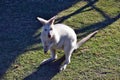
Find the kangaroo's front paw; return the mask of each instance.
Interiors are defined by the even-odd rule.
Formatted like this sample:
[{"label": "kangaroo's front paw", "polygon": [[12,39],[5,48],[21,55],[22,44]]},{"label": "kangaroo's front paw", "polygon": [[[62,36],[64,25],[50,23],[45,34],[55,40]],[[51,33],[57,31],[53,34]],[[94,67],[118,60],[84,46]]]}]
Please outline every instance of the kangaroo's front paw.
[{"label": "kangaroo's front paw", "polygon": [[67,65],[68,64],[65,64],[60,67],[60,71],[62,71],[66,69]]},{"label": "kangaroo's front paw", "polygon": [[41,62],[41,66],[42,65],[46,64],[55,60],[56,59],[50,58],[49,59],[45,59]]}]

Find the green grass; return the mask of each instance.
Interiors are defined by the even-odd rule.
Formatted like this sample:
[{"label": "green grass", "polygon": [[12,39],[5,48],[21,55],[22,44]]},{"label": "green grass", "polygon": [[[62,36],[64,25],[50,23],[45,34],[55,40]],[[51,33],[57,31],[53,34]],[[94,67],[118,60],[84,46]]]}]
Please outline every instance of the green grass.
[{"label": "green grass", "polygon": [[[69,7],[62,10],[62,8],[58,13],[58,18],[65,16],[69,17],[62,21],[62,23],[63,23],[70,26],[74,29],[82,29],[86,27],[89,27],[95,24],[96,27],[100,25],[99,32],[92,38],[82,46],[72,55],[71,62],[67,67],[66,71],[58,72],[57,69],[59,68],[61,61],[59,60],[63,55],[63,51],[58,51],[56,52],[60,53],[58,58],[59,59],[54,62],[44,66],[40,66],[41,61],[46,58],[49,58],[49,53],[46,55],[44,55],[43,50],[41,46],[42,46],[39,40],[39,36],[41,29],[36,27],[35,28],[35,30],[31,29],[35,26],[38,26],[39,24],[38,22],[30,21],[36,19],[32,18],[29,20],[26,19],[27,18],[31,16],[27,16],[24,23],[27,24],[27,22],[32,22],[34,22],[29,25],[19,24],[15,24],[17,25],[24,26],[24,27],[18,28],[21,30],[14,29],[15,26],[11,27],[13,28],[8,28],[8,31],[11,31],[10,35],[5,34],[1,35],[0,34],[1,39],[0,40],[3,44],[3,45],[0,43],[1,50],[0,53],[2,60],[0,63],[2,63],[0,69],[3,69],[7,66],[7,69],[3,70],[3,73],[0,79],[3,80],[24,80],[22,79],[29,80],[51,80],[49,79],[56,80],[120,80],[120,19],[115,20],[112,23],[104,24],[101,23],[107,23],[105,21],[115,17],[119,14],[120,14],[120,1],[118,0],[100,0],[94,4],[95,5],[91,8],[92,7],[87,7],[71,16],[67,16],[69,15],[80,9],[86,5],[88,5],[87,0],[83,1],[78,1],[76,0],[77,2],[73,4],[71,1],[72,6],[69,6]],[[55,13],[55,7],[55,6],[51,6],[49,2],[41,0],[46,4],[42,5],[45,9],[39,11],[38,13],[37,12],[32,16],[39,16],[36,14],[40,13],[45,14],[46,18],[51,17],[51,16],[46,15],[50,13],[45,11],[45,10],[46,8],[44,5],[46,5],[50,6],[50,10],[51,10],[50,14]],[[79,40],[86,35],[91,32],[94,27],[89,29],[89,28],[82,31],[77,34],[78,36],[78,40]],[[62,7],[62,3],[65,3],[65,5],[70,4],[70,2],[58,2],[56,1],[56,7],[59,3],[60,5],[56,8],[60,8],[61,5]],[[27,7],[21,7],[18,9],[25,11],[22,13],[26,14],[26,10],[31,9],[32,8],[25,6]],[[15,17],[15,21],[17,21],[17,17]],[[36,11],[38,10],[36,9],[32,11]],[[14,34],[15,31],[19,31],[15,33]],[[22,33],[22,31],[23,29],[24,33]],[[33,25],[32,27],[28,26]],[[34,6],[36,5],[32,5],[30,6]],[[23,11],[19,11],[17,12],[21,12]],[[22,18],[19,20],[23,20]],[[25,27],[26,25],[27,27],[26,29]],[[17,37],[16,33],[18,33]],[[7,38],[5,37],[3,36],[7,36]],[[9,60],[13,59],[13,61]]]}]

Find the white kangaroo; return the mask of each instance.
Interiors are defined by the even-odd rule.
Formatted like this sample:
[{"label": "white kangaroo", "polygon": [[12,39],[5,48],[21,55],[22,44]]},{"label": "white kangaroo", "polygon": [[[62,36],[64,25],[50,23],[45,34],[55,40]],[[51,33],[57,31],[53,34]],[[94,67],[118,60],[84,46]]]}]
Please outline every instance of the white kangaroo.
[{"label": "white kangaroo", "polygon": [[56,52],[55,54],[56,49],[63,49],[65,54],[65,59],[64,63],[60,68],[60,70],[65,70],[67,65],[70,63],[70,59],[72,54],[74,50],[78,48],[89,39],[95,34],[99,31],[95,31],[90,34],[81,40],[82,41],[77,42],[77,38],[76,34],[73,29],[66,25],[62,24],[54,24],[54,22],[56,18],[56,16],[52,17],[52,18],[48,20],[42,19],[44,18],[37,17],[37,18],[43,25],[42,29],[41,36],[40,36],[42,44],[44,49],[44,53],[48,53],[47,52],[49,49],[51,53],[51,58],[45,60],[41,63],[43,64],[54,60],[58,58],[57,57]]}]

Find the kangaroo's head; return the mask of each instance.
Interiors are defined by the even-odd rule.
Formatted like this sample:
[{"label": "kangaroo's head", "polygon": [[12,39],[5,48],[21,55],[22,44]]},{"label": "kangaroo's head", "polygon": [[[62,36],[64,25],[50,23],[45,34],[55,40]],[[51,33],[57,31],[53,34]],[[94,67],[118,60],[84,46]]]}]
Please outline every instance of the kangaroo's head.
[{"label": "kangaroo's head", "polygon": [[42,23],[43,27],[42,28],[42,33],[45,35],[43,36],[49,39],[53,38],[54,34],[54,29],[53,25],[54,27],[54,22],[56,18],[56,16],[52,17],[52,18],[48,20],[42,19],[44,18],[37,17],[38,20]]}]

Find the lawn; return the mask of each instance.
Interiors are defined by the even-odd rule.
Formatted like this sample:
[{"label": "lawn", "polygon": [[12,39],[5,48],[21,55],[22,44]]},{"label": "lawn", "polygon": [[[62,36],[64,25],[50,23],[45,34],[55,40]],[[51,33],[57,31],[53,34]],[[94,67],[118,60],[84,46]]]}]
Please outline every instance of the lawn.
[{"label": "lawn", "polygon": [[[55,0],[1,0],[0,3],[0,59],[0,80],[120,80],[120,1],[118,0],[65,0],[61,1]],[[48,19],[53,16],[54,16],[57,15],[57,19],[55,23],[63,23],[67,25],[68,25],[74,29],[78,37],[78,41],[84,37],[95,30],[99,30],[99,32],[76,51],[73,54],[71,59],[71,63],[66,67],[68,68],[64,71],[59,72],[59,68],[62,63],[64,59],[64,52],[60,50],[57,51],[58,55],[58,59],[57,60],[46,65],[41,66],[40,63],[41,63],[43,59],[51,57],[50,56],[50,51],[46,56],[43,52],[42,45],[39,37],[40,35],[41,29],[41,25],[39,21],[37,21],[36,17],[39,16]]]}]

